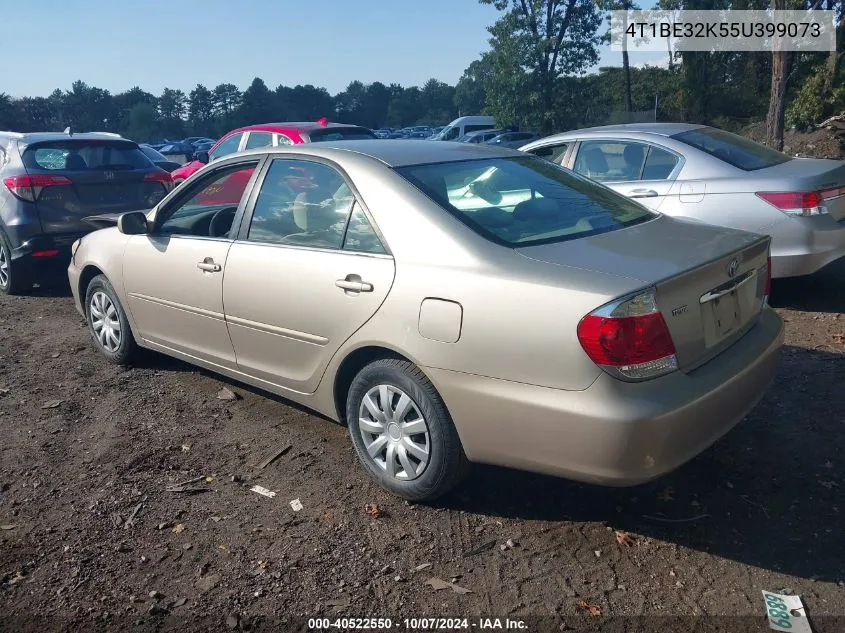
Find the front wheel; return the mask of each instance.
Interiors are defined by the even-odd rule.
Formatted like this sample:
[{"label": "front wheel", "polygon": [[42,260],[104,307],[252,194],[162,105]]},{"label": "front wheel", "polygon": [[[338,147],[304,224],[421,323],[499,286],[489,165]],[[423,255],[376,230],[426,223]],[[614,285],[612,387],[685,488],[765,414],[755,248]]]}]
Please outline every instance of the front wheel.
[{"label": "front wheel", "polygon": [[87,324],[95,344],[101,353],[110,361],[117,364],[126,364],[136,352],[137,346],[124,310],[113,288],[106,277],[102,275],[97,275],[92,279],[87,288],[85,301]]},{"label": "front wheel", "polygon": [[400,497],[414,501],[427,501],[443,495],[459,483],[467,472],[469,464],[450,416],[439,394],[423,373],[412,363],[397,359],[380,359],[364,367],[352,381],[347,399],[346,413],[350,434],[358,456],[367,471],[383,487]]}]

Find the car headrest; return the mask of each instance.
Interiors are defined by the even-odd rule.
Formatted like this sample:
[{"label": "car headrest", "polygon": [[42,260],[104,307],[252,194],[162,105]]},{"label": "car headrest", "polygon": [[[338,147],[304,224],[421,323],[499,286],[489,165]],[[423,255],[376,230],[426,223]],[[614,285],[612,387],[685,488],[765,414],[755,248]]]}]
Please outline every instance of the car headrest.
[{"label": "car headrest", "polygon": [[589,149],[585,154],[585,163],[588,170],[592,173],[606,173],[609,168],[607,161],[602,151],[597,148]]},{"label": "car headrest", "polygon": [[558,201],[548,198],[534,198],[519,203],[514,207],[513,216],[516,221],[527,221],[547,218],[560,215],[561,209]]},{"label": "car headrest", "polygon": [[66,158],[65,169],[70,170],[84,170],[88,168],[86,161],[78,154],[68,154]]}]

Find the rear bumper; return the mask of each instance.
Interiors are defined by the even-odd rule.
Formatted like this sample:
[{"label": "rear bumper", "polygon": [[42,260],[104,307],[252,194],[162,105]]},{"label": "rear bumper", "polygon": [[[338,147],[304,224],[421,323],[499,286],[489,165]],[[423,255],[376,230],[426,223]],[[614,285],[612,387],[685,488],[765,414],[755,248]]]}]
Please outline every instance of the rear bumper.
[{"label": "rear bumper", "polygon": [[773,310],[766,309],[755,326],[740,340],[714,360],[688,374],[679,372],[644,383],[623,383],[603,373],[590,387],[582,391],[564,391],[432,368],[425,370],[443,397],[470,460],[555,475],[598,484],[623,486],[640,484],[668,473],[696,456],[733,428],[758,403],[774,376],[783,339],[783,322]]},{"label": "rear bumper", "polygon": [[775,225],[772,229],[772,278],[794,277],[812,274],[834,261],[845,256],[845,221],[837,222],[830,216],[819,216],[807,218],[790,218]]}]

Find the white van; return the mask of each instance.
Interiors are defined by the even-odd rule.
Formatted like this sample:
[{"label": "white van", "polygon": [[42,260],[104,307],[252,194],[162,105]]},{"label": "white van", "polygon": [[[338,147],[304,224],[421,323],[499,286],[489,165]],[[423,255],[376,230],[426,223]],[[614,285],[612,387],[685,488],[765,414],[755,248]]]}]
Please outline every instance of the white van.
[{"label": "white van", "polygon": [[470,132],[487,129],[491,129],[495,127],[495,119],[491,116],[464,116],[456,119],[449,124],[438,134],[432,140],[454,141],[465,134]]}]

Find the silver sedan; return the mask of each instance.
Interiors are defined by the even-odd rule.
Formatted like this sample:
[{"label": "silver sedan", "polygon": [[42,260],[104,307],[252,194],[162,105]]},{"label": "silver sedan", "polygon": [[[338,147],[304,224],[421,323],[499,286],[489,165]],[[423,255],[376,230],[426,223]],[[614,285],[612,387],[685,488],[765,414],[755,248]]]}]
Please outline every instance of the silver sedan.
[{"label": "silver sedan", "polygon": [[544,157],[601,183],[665,215],[771,235],[773,277],[792,277],[810,274],[845,255],[845,162],[825,159],[793,158],[744,138],[715,128],[694,124],[647,123],[606,126],[572,131],[544,138],[522,146],[520,150]]}]

